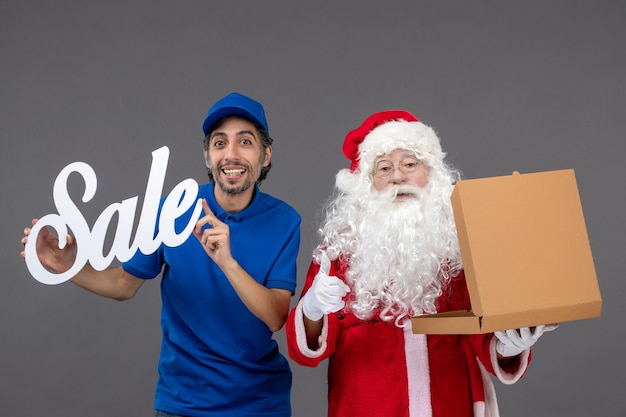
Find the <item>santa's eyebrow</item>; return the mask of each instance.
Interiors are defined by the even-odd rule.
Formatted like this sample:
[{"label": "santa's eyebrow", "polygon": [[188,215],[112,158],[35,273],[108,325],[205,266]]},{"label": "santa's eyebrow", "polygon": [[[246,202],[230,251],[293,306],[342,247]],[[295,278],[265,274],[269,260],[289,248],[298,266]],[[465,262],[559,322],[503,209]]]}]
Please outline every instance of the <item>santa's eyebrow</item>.
[{"label": "santa's eyebrow", "polygon": [[[410,151],[406,151],[402,153],[401,158],[401,159],[412,158],[420,161],[422,160],[415,155],[415,154]],[[383,155],[375,159],[374,163],[377,164],[384,161],[391,162],[390,157],[387,155]]]}]

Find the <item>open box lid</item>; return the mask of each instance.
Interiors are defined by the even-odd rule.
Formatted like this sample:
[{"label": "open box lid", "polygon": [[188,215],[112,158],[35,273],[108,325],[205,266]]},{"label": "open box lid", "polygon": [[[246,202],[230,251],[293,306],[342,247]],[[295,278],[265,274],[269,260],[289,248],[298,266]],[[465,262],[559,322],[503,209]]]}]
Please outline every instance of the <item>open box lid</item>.
[{"label": "open box lid", "polygon": [[451,198],[472,309],[471,312],[452,312],[412,318],[413,332],[429,334],[459,334],[486,333],[501,330],[599,317],[602,303],[574,172],[570,170],[564,170],[496,177],[457,181]]}]

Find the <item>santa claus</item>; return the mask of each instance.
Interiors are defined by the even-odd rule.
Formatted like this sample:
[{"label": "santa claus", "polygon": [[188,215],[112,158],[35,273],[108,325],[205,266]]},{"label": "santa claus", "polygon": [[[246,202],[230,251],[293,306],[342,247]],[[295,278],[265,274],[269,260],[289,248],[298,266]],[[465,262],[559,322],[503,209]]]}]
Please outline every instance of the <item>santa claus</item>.
[{"label": "santa claus", "polygon": [[341,170],[336,176],[336,195],[327,208],[326,218],[320,231],[321,241],[314,253],[300,301],[290,314],[286,328],[290,358],[299,364],[314,367],[328,357],[328,416],[333,417],[415,417],[442,417],[499,416],[491,374],[505,384],[513,384],[524,375],[530,360],[530,348],[547,328],[542,326],[478,335],[433,335],[413,334],[409,317],[470,308],[450,199],[453,184],[461,176],[445,162],[445,156],[435,131],[404,110],[390,110],[373,114],[345,137],[343,152],[351,162],[350,168]]}]

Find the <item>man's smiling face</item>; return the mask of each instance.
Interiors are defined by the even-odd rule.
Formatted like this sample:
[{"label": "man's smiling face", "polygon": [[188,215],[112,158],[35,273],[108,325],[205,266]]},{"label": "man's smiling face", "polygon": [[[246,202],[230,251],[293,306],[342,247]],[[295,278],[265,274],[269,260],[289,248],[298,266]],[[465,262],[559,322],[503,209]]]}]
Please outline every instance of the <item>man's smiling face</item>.
[{"label": "man's smiling face", "polygon": [[211,170],[216,183],[223,193],[229,195],[239,195],[248,192],[252,193],[253,186],[260,176],[261,168],[269,164],[271,157],[271,147],[263,148],[258,131],[254,124],[247,120],[239,117],[234,116],[226,118],[212,130],[204,152],[207,168]]}]

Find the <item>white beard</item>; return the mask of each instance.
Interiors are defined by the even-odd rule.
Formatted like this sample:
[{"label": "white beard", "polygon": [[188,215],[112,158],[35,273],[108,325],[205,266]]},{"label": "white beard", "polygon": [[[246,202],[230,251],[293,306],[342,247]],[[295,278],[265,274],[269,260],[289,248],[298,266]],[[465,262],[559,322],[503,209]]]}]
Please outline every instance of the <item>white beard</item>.
[{"label": "white beard", "polygon": [[[361,198],[351,208],[336,206],[335,217],[324,230],[326,234],[325,247],[332,260],[341,254],[348,263],[346,280],[352,289],[346,304],[346,308],[362,319],[370,319],[377,312],[382,320],[389,321],[394,320],[397,326],[404,317],[436,313],[435,303],[442,290],[442,284],[457,274],[462,268],[456,231],[449,197],[452,186],[430,184],[425,188],[398,186],[390,187],[382,193],[368,194],[367,198]],[[395,194],[405,192],[417,195],[402,201],[394,201]]]}]

